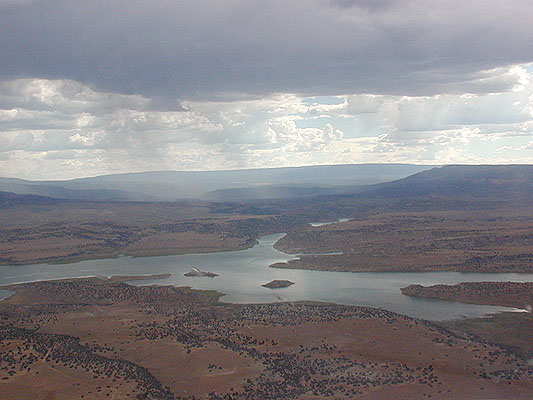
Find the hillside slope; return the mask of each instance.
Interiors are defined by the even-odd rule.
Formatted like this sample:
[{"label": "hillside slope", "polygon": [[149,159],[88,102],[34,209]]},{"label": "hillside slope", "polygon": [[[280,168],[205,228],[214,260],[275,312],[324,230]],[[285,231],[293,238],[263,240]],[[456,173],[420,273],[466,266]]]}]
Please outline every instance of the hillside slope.
[{"label": "hillside slope", "polygon": [[533,165],[500,165],[496,166],[486,165],[473,166],[467,165],[451,165],[423,171],[405,178],[391,182],[375,185],[357,196],[364,197],[390,198],[403,197],[425,197],[429,196],[463,198],[491,198],[495,200],[525,200],[533,198]]},{"label": "hillside slope", "polygon": [[[302,190],[307,194],[325,194],[330,193],[328,188],[339,186],[365,185],[393,181],[427,169],[432,167],[407,164],[356,164],[354,165],[333,165],[300,167],[210,171],[171,171],[149,172],[109,175],[61,181],[31,181],[9,178],[0,178],[0,190],[23,194],[34,194],[58,198],[83,199],[98,201],[171,201],[182,199],[203,198],[206,193],[221,190],[248,188],[260,191],[266,187],[282,186],[286,188],[285,192],[277,190],[277,194],[265,198],[274,198],[299,197]],[[206,196],[207,200],[229,201],[240,197],[238,193],[228,196]],[[253,194],[252,198],[257,198],[257,194]]]}]

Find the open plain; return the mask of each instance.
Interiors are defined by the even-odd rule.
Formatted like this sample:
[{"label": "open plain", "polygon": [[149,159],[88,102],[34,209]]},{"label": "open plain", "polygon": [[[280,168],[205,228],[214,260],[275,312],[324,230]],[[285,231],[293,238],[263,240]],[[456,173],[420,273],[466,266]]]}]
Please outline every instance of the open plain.
[{"label": "open plain", "polygon": [[23,284],[10,287],[16,294],[1,303],[0,344],[0,397],[26,399],[45,398],[65,399],[74,397],[88,399],[129,398],[291,399],[348,398],[376,399],[397,398],[490,398],[527,399],[533,391],[533,371],[526,361],[505,349],[473,337],[426,322],[382,310],[316,303],[282,303],[266,305],[230,305],[217,302],[218,294],[168,286],[131,286],[119,279],[86,278]]}]

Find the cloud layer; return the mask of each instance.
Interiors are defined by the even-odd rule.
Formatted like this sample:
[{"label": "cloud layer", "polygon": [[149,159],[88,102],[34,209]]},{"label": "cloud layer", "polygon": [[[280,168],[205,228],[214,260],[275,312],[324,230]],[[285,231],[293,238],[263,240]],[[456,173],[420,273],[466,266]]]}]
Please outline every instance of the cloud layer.
[{"label": "cloud layer", "polygon": [[450,0],[443,2],[392,0],[376,2],[365,0],[270,0],[152,1],[69,0],[19,1],[0,2],[0,78],[35,77],[76,80],[105,91],[191,99],[210,99],[214,96],[261,95],[280,92],[313,95],[356,93],[374,93],[404,95],[431,95],[439,93],[482,93],[507,90],[511,83],[501,75],[493,76],[482,71],[533,61],[533,11],[530,0]]},{"label": "cloud layer", "polygon": [[533,163],[533,11],[530,0],[489,0],[432,2],[348,0],[264,1],[246,0],[180,1],[152,1],[2,0],[0,10],[0,175],[37,179],[68,178],[117,172],[175,169],[213,169],[370,162],[455,163]]},{"label": "cloud layer", "polygon": [[141,95],[128,95],[97,91],[85,85],[69,80],[21,79],[0,83],[0,169],[4,175],[32,178],[63,178],[130,171],[177,169],[208,169],[285,166],[340,163],[385,162],[404,162],[434,164],[451,163],[473,163],[532,162],[533,124],[533,75],[524,68],[514,67],[500,72],[503,76],[514,75],[514,90],[500,93],[482,94],[444,94],[429,96],[406,96],[362,94],[308,98],[291,94],[279,94],[235,101],[185,101],[174,109],[162,108],[159,103]]}]

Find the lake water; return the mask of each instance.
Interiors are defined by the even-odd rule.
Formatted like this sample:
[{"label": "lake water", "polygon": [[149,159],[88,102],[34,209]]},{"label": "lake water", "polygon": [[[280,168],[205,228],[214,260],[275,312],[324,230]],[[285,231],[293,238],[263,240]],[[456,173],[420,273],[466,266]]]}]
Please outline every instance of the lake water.
[{"label": "lake water", "polygon": [[[69,264],[40,264],[0,267],[0,285],[40,280],[72,277],[126,275],[139,275],[171,273],[170,279],[137,281],[132,284],[171,284],[179,286],[188,286],[199,289],[213,289],[225,294],[220,301],[236,303],[251,303],[308,300],[322,301],[382,308],[415,317],[433,320],[445,320],[479,316],[513,309],[501,307],[473,305],[404,296],[400,293],[400,288],[412,284],[454,284],[466,281],[533,281],[533,274],[520,274],[508,273],[502,274],[439,272],[415,273],[354,273],[276,269],[267,267],[276,262],[285,262],[296,257],[277,251],[272,245],[285,234],[277,234],[262,237],[257,245],[250,249],[238,251],[140,258],[125,257],[121,258],[85,261]],[[286,279],[296,283],[288,288],[271,290],[260,286],[274,279]],[[211,278],[186,277],[182,275],[193,267],[217,273],[218,277]],[[0,290],[0,299],[9,296],[10,291]]]}]

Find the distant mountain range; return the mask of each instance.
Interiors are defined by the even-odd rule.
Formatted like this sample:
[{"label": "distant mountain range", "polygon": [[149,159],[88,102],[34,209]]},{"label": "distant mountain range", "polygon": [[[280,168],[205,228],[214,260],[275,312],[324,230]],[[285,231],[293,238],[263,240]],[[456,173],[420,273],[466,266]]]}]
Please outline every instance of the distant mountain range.
[{"label": "distant mountain range", "polygon": [[173,171],[134,173],[109,175],[61,181],[33,181],[10,178],[0,178],[0,191],[38,195],[56,198],[98,201],[170,201],[196,198],[214,201],[230,201],[263,198],[289,198],[310,195],[353,192],[357,190],[356,186],[375,184],[399,179],[433,167],[407,164],[358,164],[354,165],[338,165],[217,171],[197,171],[193,172]]},{"label": "distant mountain range", "polygon": [[[360,198],[405,198],[426,197],[531,201],[533,197],[533,165],[487,165],[475,166],[455,165],[440,167],[386,164],[365,164],[253,170],[198,172],[154,172],[104,176],[66,181],[27,181],[16,179],[0,178],[0,191],[13,193],[0,193],[0,204],[47,204],[57,199],[100,201],[169,201],[195,198],[215,202],[245,202],[274,199],[289,199],[319,196],[338,196]],[[395,175],[401,178],[387,182],[368,184],[368,182],[390,179]]]},{"label": "distant mountain range", "polygon": [[399,179],[389,182],[367,185],[324,187],[317,186],[308,188],[300,188],[280,186],[254,187],[218,190],[210,192],[204,197],[211,201],[244,202],[256,200],[290,198],[309,196],[339,195],[352,196],[359,198],[404,198],[415,197],[472,198],[499,199],[506,200],[513,199],[522,200],[533,199],[533,165],[449,165],[451,166],[436,167]]},{"label": "distant mountain range", "polygon": [[428,197],[481,198],[506,200],[510,199],[533,200],[533,165],[481,165],[477,166],[451,165],[425,171],[391,182],[370,186],[357,196],[364,197],[381,198],[412,197]]}]

